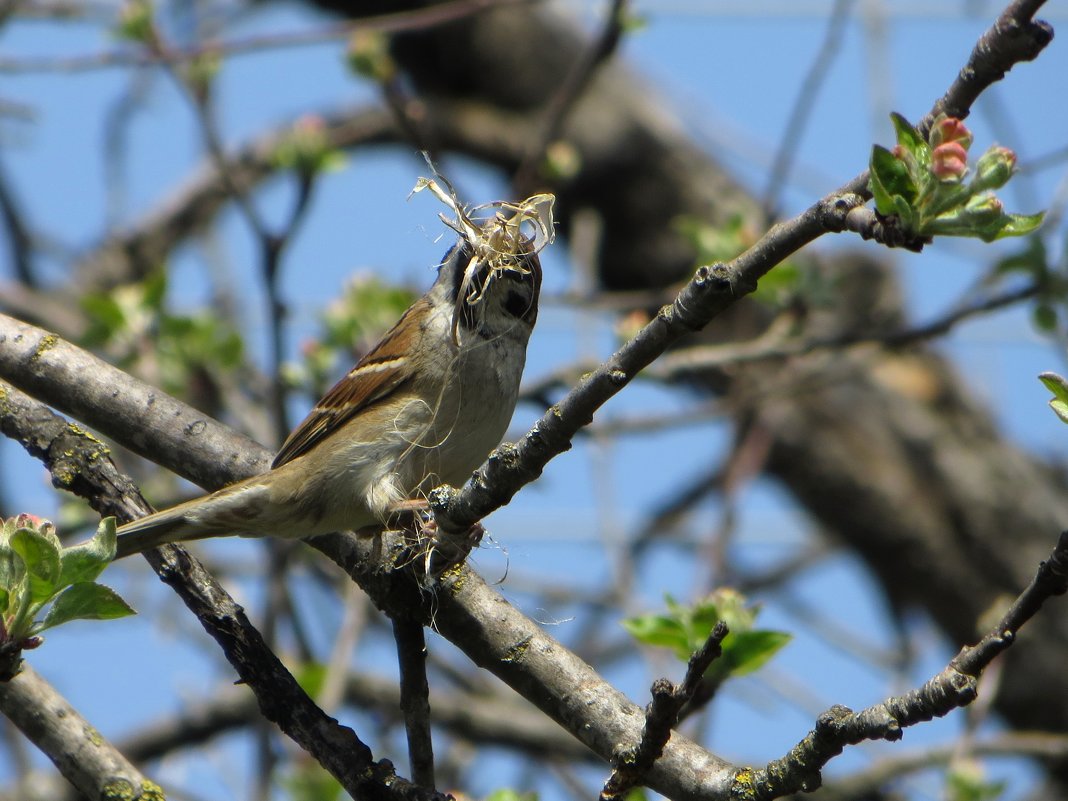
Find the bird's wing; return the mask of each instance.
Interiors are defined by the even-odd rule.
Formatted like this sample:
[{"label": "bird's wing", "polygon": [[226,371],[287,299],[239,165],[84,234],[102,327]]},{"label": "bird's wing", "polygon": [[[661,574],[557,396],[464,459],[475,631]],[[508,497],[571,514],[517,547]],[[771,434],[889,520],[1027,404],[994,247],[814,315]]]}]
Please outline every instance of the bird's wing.
[{"label": "bird's wing", "polygon": [[372,351],[362,358],[352,370],[328,391],[304,420],[288,437],[275,457],[272,467],[277,468],[307,453],[364,410],[383,401],[412,381],[413,371],[409,354],[412,344],[398,334],[407,329],[405,321],[426,299],[421,299],[408,310]]}]

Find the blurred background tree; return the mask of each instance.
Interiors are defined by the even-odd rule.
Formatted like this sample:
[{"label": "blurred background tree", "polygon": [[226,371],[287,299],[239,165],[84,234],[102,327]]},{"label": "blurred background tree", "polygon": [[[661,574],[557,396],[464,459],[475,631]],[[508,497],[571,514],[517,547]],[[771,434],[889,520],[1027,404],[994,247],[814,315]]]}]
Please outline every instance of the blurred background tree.
[{"label": "blurred background tree", "polygon": [[[5,254],[0,310],[78,343],[270,447],[427,284],[448,242],[423,196],[404,203],[429,151],[469,202],[555,192],[560,240],[546,255],[546,287],[515,436],[666,301],[700,263],[729,258],[866,167],[872,141],[891,146],[890,110],[917,121],[949,84],[999,7],[987,3],[625,4],[495,2],[238,4],[211,1],[113,5],[63,1],[6,3],[0,33],[0,203]],[[1017,151],[1021,173],[1008,197],[1015,211],[1051,210],[1039,235],[992,246],[940,241],[915,256],[840,236],[794,256],[710,327],[661,359],[609,406],[542,478],[486,523],[491,534],[472,558],[474,568],[641,705],[652,676],[682,674],[668,651],[640,646],[626,630],[693,648],[685,625],[708,614],[709,593],[728,586],[761,606],[760,630],[790,632],[792,642],[758,671],[729,682],[682,729],[716,754],[749,765],[781,756],[832,702],[862,707],[924,680],[1022,589],[1068,519],[1058,425],[1034,376],[1063,360],[1064,316],[1065,57],[1057,42],[1033,65],[1022,66],[981,98],[970,121],[980,148],[996,141]],[[30,660],[103,733],[178,798],[332,798],[330,781],[263,722],[201,633],[136,561],[105,574],[141,612],[139,619],[56,634]],[[1061,797],[1068,726],[1068,628],[1056,611],[1039,618],[986,681],[980,707],[914,735],[922,752],[881,746],[851,751],[828,772],[826,797]],[[196,547],[320,705],[359,731],[377,756],[405,762],[391,629],[363,593],[302,545],[237,541]],[[429,665],[439,787],[480,796],[502,786],[558,798],[596,793],[606,770],[552,724],[440,639],[430,638]],[[51,515],[67,533],[97,522],[82,502],[46,493],[37,464],[11,443],[0,451],[0,512]],[[8,798],[59,797],[15,731],[6,731]],[[121,450],[114,455],[158,508],[193,494],[192,488]],[[681,604],[680,639],[649,617]]]}]

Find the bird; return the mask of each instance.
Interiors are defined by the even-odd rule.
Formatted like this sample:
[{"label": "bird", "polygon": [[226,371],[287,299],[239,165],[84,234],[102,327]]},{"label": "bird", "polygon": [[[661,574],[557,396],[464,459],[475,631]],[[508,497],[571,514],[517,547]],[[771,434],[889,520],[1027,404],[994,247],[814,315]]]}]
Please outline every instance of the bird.
[{"label": "bird", "polygon": [[384,526],[397,510],[408,508],[438,484],[461,485],[501,441],[516,406],[528,341],[537,317],[542,275],[539,252],[546,238],[526,236],[521,225],[533,221],[545,234],[544,205],[548,203],[548,238],[551,242],[551,196],[537,196],[521,204],[487,204],[518,211],[510,218],[498,212],[486,222],[475,222],[456,204],[461,225],[440,217],[461,235],[439,266],[435,282],[364,357],[324,395],[280,447],[269,471],[119,527],[117,558],[168,543],[229,535],[295,537]]}]

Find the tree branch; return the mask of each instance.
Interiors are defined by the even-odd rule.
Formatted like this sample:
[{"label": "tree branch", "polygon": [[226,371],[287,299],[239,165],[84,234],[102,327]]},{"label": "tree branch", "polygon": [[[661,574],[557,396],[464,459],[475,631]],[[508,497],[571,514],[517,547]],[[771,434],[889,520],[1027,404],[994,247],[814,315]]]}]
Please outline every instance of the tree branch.
[{"label": "tree branch", "polygon": [[722,655],[722,642],[729,632],[725,623],[721,620],[713,628],[702,647],[691,655],[683,683],[677,686],[666,679],[656,679],[651,688],[652,700],[646,709],[646,719],[640,742],[634,749],[616,764],[600,795],[600,801],[617,801],[624,798],[644,777],[660,757],[673,729],[678,723],[682,710],[694,696],[712,662]]},{"label": "tree branch", "polygon": [[492,7],[529,3],[533,0],[452,0],[426,8],[363,17],[357,22],[340,23],[306,31],[256,36],[229,41],[207,41],[191,47],[176,47],[157,50],[141,50],[123,49],[79,56],[31,58],[0,58],[0,73],[80,72],[124,66],[141,67],[157,64],[177,65],[205,57],[225,58],[261,52],[267,50],[305,46],[346,39],[355,31],[374,31],[385,34],[421,30],[459,20]]},{"label": "tree branch", "polygon": [[764,770],[740,772],[738,779],[740,793],[735,797],[763,801],[798,791],[808,792],[820,786],[822,768],[846,746],[877,739],[895,741],[901,739],[903,728],[946,715],[953,710],[971,703],[977,696],[978,678],[994,659],[1013,644],[1021,627],[1034,616],[1049,598],[1068,592],[1068,531],[1064,531],[1047,561],[1042,563],[1031,583],[1019,596],[999,622],[977,645],[963,647],[944,669],[918,689],[855,713],[843,706],[836,705],[820,716],[813,731],[783,758],[772,762]]},{"label": "tree branch", "polygon": [[422,622],[406,618],[394,618],[392,622],[397,649],[400,672],[400,707],[403,714],[407,739],[412,780],[417,784],[428,789],[435,787],[433,748],[431,734],[431,710],[429,702],[429,688],[426,672],[426,641]]},{"label": "tree branch", "polygon": [[615,53],[622,37],[627,13],[627,0],[612,0],[599,34],[579,60],[572,67],[559,89],[546,105],[536,135],[531,140],[512,180],[512,185],[519,197],[524,197],[534,192],[538,171],[549,148],[558,136],[569,111],[595,76],[599,67]]}]

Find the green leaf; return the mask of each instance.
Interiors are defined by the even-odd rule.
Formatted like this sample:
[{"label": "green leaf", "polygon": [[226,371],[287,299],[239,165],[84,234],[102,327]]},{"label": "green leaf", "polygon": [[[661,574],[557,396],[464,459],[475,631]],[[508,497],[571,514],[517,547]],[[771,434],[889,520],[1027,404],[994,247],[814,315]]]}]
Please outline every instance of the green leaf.
[{"label": "green leaf", "polygon": [[1046,372],[1039,375],[1039,379],[1054,396],[1049,405],[1061,420],[1068,423],[1068,381],[1056,373]]},{"label": "green leaf", "polygon": [[359,28],[350,39],[346,57],[348,67],[357,75],[383,84],[397,73],[397,67],[390,52],[390,38],[382,32]]},{"label": "green leaf", "polygon": [[345,154],[330,143],[325,123],[320,117],[309,115],[298,120],[290,132],[279,141],[272,154],[272,162],[281,169],[291,169],[305,175],[313,175],[327,171],[334,171],[343,167],[346,162]]},{"label": "green leaf", "polygon": [[0,588],[12,592],[24,579],[26,572],[25,563],[20,555],[7,544],[0,543]]},{"label": "green leaf", "polygon": [[661,615],[644,615],[623,621],[624,626],[638,641],[651,645],[671,648],[681,661],[687,661],[692,653],[704,644],[715,625],[721,620],[730,627],[730,633],[724,642],[722,657],[713,662],[708,675],[724,678],[751,673],[765,664],[791,639],[790,635],[782,632],[752,629],[760,607],[748,604],[745,596],[728,588],[721,588],[690,607],[679,604],[669,596],[664,599],[669,613]]},{"label": "green leaf", "polygon": [[942,214],[948,213],[964,206],[973,196],[971,188],[957,184],[938,182],[933,182],[929,192],[925,195],[921,208],[922,214],[925,219],[932,219]]},{"label": "green leaf", "polygon": [[893,195],[894,214],[899,218],[900,224],[905,230],[915,232],[917,228],[918,216],[916,212],[906,199],[900,195]]},{"label": "green leaf", "polygon": [[1058,374],[1051,372],[1043,372],[1037,377],[1050,392],[1054,394],[1055,398],[1068,404],[1068,381]]},{"label": "green leaf", "polygon": [[492,792],[486,796],[485,801],[537,801],[538,797],[537,793],[531,792],[520,792],[510,788],[502,788]]},{"label": "green leaf", "polygon": [[142,305],[146,308],[158,312],[162,310],[167,288],[167,271],[163,269],[158,269],[149,274],[143,282],[143,300]]},{"label": "green leaf", "polygon": [[997,262],[994,269],[994,273],[999,275],[1014,272],[1021,272],[1033,277],[1037,281],[1045,281],[1048,277],[1048,261],[1046,247],[1041,237],[1031,237],[1027,242],[1023,249],[1007,256]]},{"label": "green leaf", "polygon": [[930,155],[931,149],[928,143],[923,139],[915,128],[901,115],[895,112],[890,115],[892,122],[894,126],[898,144],[905,150],[912,155],[918,164],[925,169],[929,167],[931,159]]},{"label": "green leaf", "polygon": [[109,342],[120,332],[128,327],[127,315],[115,296],[103,293],[83,295],[80,303],[89,320],[89,327],[85,337],[89,344],[99,345]]},{"label": "green leaf", "polygon": [[713,225],[698,216],[682,215],[673,221],[673,226],[696,250],[696,263],[703,264],[733,259],[754,242],[754,236],[745,219],[740,215],[733,215],[726,221]]},{"label": "green leaf", "polygon": [[153,33],[153,10],[149,0],[130,0],[121,10],[120,16],[114,32],[117,37],[136,42],[148,42]]},{"label": "green leaf", "polygon": [[1037,329],[1045,333],[1052,333],[1056,331],[1058,323],[1058,314],[1056,308],[1049,303],[1041,302],[1036,305],[1032,311],[1032,320]]},{"label": "green leaf", "polygon": [[1049,405],[1061,421],[1068,424],[1068,404],[1058,400],[1050,400]]},{"label": "green leaf", "polygon": [[94,536],[86,542],[62,550],[60,554],[60,564],[61,568],[58,587],[62,588],[77,583],[94,581],[114,558],[116,551],[116,522],[114,517],[108,517],[101,521]]},{"label": "green leaf", "polygon": [[1022,236],[1030,233],[1037,229],[1043,222],[1045,212],[1039,212],[1031,215],[1007,214],[1008,222],[1003,226],[1000,229],[994,237],[995,240],[1013,236]]},{"label": "green leaf", "polygon": [[764,275],[760,280],[755,291],[751,295],[755,301],[776,307],[783,305],[789,298],[797,296],[802,283],[802,273],[796,262],[783,261],[773,270]]},{"label": "green leaf", "polygon": [[300,687],[312,698],[318,698],[326,682],[328,669],[325,664],[318,662],[305,662],[300,665],[298,669],[294,671],[294,675]]},{"label": "green leaf", "polygon": [[985,778],[982,765],[974,760],[966,758],[957,760],[949,766],[946,776],[946,789],[945,798],[949,801],[992,801],[1004,795],[1006,785],[1005,781],[992,781]]},{"label": "green leaf", "polygon": [[88,619],[103,620],[120,618],[136,613],[120,596],[107,586],[90,582],[82,582],[70,586],[56,597],[37,631],[43,631],[75,619]]},{"label": "green leaf", "polygon": [[671,648],[678,653],[683,653],[682,659],[686,659],[691,651],[689,638],[686,630],[679,620],[670,616],[653,614],[635,617],[623,620],[621,625],[637,640],[648,645]]},{"label": "green leaf", "polygon": [[908,207],[918,195],[917,187],[909,173],[907,165],[885,148],[877,145],[873,147],[870,163],[870,184],[877,210],[884,215],[897,214],[903,202]]},{"label": "green leaf", "polygon": [[336,779],[317,763],[309,761],[300,764],[290,772],[281,777],[280,782],[291,801],[337,801],[343,797],[343,789]]},{"label": "green leaf", "polygon": [[56,537],[31,528],[20,528],[10,537],[10,546],[22,559],[25,564],[30,590],[30,604],[44,603],[56,593],[60,574],[59,541]]},{"label": "green leaf", "polygon": [[870,161],[869,172],[869,188],[872,193],[876,209],[881,215],[888,216],[893,213],[894,207],[893,199],[879,177],[878,172]]},{"label": "green leaf", "polygon": [[724,640],[722,658],[713,663],[713,667],[717,666],[724,671],[724,675],[739,676],[754,672],[773,658],[793,637],[788,633],[770,630],[754,630],[732,633]]}]

